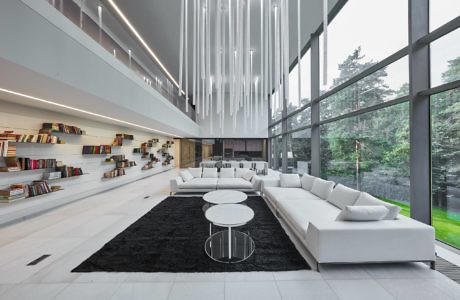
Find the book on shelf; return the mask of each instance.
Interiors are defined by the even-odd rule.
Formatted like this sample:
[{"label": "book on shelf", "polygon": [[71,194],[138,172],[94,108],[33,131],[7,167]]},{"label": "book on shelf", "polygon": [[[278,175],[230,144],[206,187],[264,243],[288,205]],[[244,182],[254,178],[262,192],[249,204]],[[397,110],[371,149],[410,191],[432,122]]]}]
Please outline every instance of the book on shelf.
[{"label": "book on shelf", "polygon": [[9,140],[0,140],[0,157],[12,157],[16,156],[16,145],[11,142],[13,141]]},{"label": "book on shelf", "polygon": [[109,145],[84,145],[82,150],[82,154],[111,154],[111,146]]},{"label": "book on shelf", "polygon": [[8,189],[2,190],[0,190],[0,203],[7,203],[26,198],[26,186],[23,184],[11,184]]},{"label": "book on shelf", "polygon": [[134,140],[134,135],[122,133],[118,133],[117,132],[116,137],[121,137],[123,139],[130,140]]},{"label": "book on shelf", "polygon": [[83,172],[81,168],[74,167],[70,166],[67,166],[63,165],[65,166],[56,167],[56,171],[59,172],[60,172],[61,178],[65,178],[70,177],[79,176],[83,175]]},{"label": "book on shelf", "polygon": [[56,168],[57,164],[56,159],[35,159],[18,157],[17,160],[21,170],[30,170]]},{"label": "book on shelf", "polygon": [[40,129],[39,133],[43,133],[50,134],[54,132],[57,132],[69,134],[82,135],[86,133],[80,128],[76,126],[69,125],[61,123],[43,123],[42,125],[42,129]]},{"label": "book on shelf", "polygon": [[28,185],[28,197],[32,197],[49,193],[54,192],[48,184],[46,180],[36,180],[38,181],[33,181],[33,183]]},{"label": "book on shelf", "polygon": [[6,157],[3,159],[3,163],[4,165],[0,167],[0,172],[10,172],[21,171],[21,169],[18,160],[17,161],[16,157]]}]

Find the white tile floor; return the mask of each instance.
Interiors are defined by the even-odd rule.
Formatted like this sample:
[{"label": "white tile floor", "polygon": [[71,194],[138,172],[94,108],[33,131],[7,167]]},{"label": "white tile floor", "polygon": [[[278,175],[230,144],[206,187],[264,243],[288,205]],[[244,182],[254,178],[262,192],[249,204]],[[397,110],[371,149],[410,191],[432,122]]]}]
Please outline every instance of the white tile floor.
[{"label": "white tile floor", "polygon": [[[460,299],[460,285],[420,263],[381,265],[345,266],[327,266],[319,273],[315,271],[191,274],[157,273],[106,273],[102,272],[78,274],[69,272],[112,238],[139,218],[169,194],[169,179],[175,175],[175,171],[170,171],[100,194],[73,203],[24,222],[0,229],[0,299],[35,299],[76,299],[80,300],[93,299],[226,299],[370,299]],[[52,255],[34,267],[25,265],[42,254]]]}]

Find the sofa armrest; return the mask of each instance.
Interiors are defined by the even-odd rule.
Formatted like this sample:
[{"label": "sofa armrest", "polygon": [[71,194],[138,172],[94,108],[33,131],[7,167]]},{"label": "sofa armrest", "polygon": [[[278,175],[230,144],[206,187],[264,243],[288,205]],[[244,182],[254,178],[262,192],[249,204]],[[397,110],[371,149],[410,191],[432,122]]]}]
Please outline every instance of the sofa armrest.
[{"label": "sofa armrest", "polygon": [[183,183],[183,181],[181,177],[176,177],[178,178],[172,179],[170,181],[170,191],[171,193],[175,193],[178,192],[179,188],[179,185]]},{"label": "sofa armrest", "polygon": [[325,222],[319,221],[309,222],[305,236],[305,240],[308,250],[319,263],[330,262],[380,262],[413,261],[431,261],[435,259],[435,243],[434,230],[431,226],[425,225],[418,225],[412,222],[407,222],[395,220],[385,220],[373,222],[345,222],[341,221]]}]

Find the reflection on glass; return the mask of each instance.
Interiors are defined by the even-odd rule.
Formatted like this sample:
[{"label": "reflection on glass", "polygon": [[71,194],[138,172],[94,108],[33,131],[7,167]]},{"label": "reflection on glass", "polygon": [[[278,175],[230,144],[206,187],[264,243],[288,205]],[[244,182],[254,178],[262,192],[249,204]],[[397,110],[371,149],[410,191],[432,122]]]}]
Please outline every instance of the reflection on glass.
[{"label": "reflection on glass", "polygon": [[[381,69],[353,84],[340,91],[320,102],[320,114],[321,120],[325,120],[348,113],[378,104],[404,96],[408,96],[409,90],[408,84],[409,76],[408,57],[407,56],[386,67]],[[345,77],[349,70],[343,69],[339,77]],[[351,64],[355,67],[360,64],[358,59]]]},{"label": "reflection on glass", "polygon": [[311,109],[312,108],[308,107],[307,108],[298,113],[297,113],[293,116],[287,119],[287,129],[288,131],[296,129],[302,127],[307,126],[311,124]]},{"label": "reflection on glass", "polygon": [[306,51],[308,52],[301,58],[301,88],[301,99],[299,102],[299,96],[298,65],[295,66],[291,71],[289,75],[289,101],[287,104],[287,112],[289,113],[310,102],[311,89],[310,88],[311,84],[310,55],[310,51]]},{"label": "reflection on glass", "polygon": [[430,25],[430,31],[434,30],[455,18],[460,15],[460,1],[456,0],[430,0],[429,6],[430,10],[430,17],[429,21]]},{"label": "reflection on glass", "polygon": [[460,47],[458,47],[460,40],[460,28],[450,33],[431,43],[430,48],[431,63],[430,67],[431,71],[431,88],[441,84],[451,82],[460,79]]},{"label": "reflection on glass", "polygon": [[[432,146],[431,150],[432,158],[432,223],[436,231],[436,238],[455,247],[460,248],[460,89],[456,89],[431,96],[431,114]],[[455,69],[459,72],[460,63]]]},{"label": "reflection on glass", "polygon": [[299,174],[310,173],[311,157],[311,134],[310,129],[306,129],[288,134],[287,137],[287,172]]},{"label": "reflection on glass", "polygon": [[[408,45],[408,0],[400,0],[372,1],[366,0],[349,0],[330,24],[328,31],[328,83],[321,86],[321,93],[325,92],[350,78],[404,47]],[[354,67],[352,62],[358,59],[362,61],[360,65]],[[320,55],[323,55],[322,44],[322,34],[320,40]],[[323,78],[322,72],[323,68],[321,58],[320,62],[321,78]],[[346,74],[340,72],[347,68]]]},{"label": "reflection on glass", "polygon": [[276,135],[281,134],[282,130],[282,126],[280,122],[279,124],[275,125],[276,126],[271,127],[271,136],[275,136]]},{"label": "reflection on glass", "polygon": [[408,215],[410,199],[409,180],[409,104],[406,102],[379,110],[329,123],[321,126],[321,176],[358,190],[365,191],[377,197],[403,206],[403,213]]},{"label": "reflection on glass", "polygon": [[275,138],[271,139],[271,168],[274,170],[282,171],[282,137],[280,136]]}]

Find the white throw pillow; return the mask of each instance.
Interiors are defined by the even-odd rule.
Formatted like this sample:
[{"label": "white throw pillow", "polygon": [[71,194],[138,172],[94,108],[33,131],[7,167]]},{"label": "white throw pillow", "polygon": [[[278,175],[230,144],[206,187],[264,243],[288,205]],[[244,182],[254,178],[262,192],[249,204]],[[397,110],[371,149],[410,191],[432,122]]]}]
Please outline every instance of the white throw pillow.
[{"label": "white throw pillow", "polygon": [[401,207],[380,200],[374,197],[367,193],[363,192],[362,192],[358,198],[354,205],[357,206],[384,206],[389,210],[388,214],[383,218],[386,220],[391,220],[396,219],[398,215],[401,210]]},{"label": "white throw pillow", "polygon": [[316,177],[310,175],[306,173],[304,174],[303,174],[301,178],[301,182],[302,188],[308,191],[310,191],[312,187],[314,181]]},{"label": "white throw pillow", "polygon": [[235,176],[235,172],[234,168],[221,168],[220,171],[220,178],[234,178]]},{"label": "white throw pillow", "polygon": [[329,195],[332,191],[335,183],[331,181],[327,181],[320,178],[315,178],[310,192],[324,200],[328,198]]},{"label": "white throw pillow", "polygon": [[192,174],[187,170],[181,170],[180,173],[180,175],[183,181],[185,182],[189,181],[194,178]]},{"label": "white throw pillow", "polygon": [[195,178],[201,178],[202,176],[202,168],[188,168],[188,170],[192,175]]},{"label": "white throw pillow", "polygon": [[242,178],[245,180],[250,182],[253,177],[256,173],[255,171],[250,170],[248,171],[242,175]]},{"label": "white throw pillow", "polygon": [[338,216],[336,220],[339,221],[378,221],[383,219],[388,212],[387,208],[383,206],[346,206],[341,212]]},{"label": "white throw pillow", "polygon": [[217,168],[203,168],[203,173],[202,177],[205,178],[218,178],[218,175]]},{"label": "white throw pillow", "polygon": [[281,187],[290,188],[299,188],[301,187],[301,183],[300,178],[298,174],[280,174],[280,185]]},{"label": "white throw pillow", "polygon": [[249,171],[251,170],[248,168],[236,168],[235,171],[235,178],[242,178],[244,174],[248,172]]},{"label": "white throw pillow", "polygon": [[355,204],[356,201],[360,195],[360,191],[355,190],[347,187],[341,184],[338,184],[331,192],[326,200],[333,205],[343,210],[346,206]]}]

